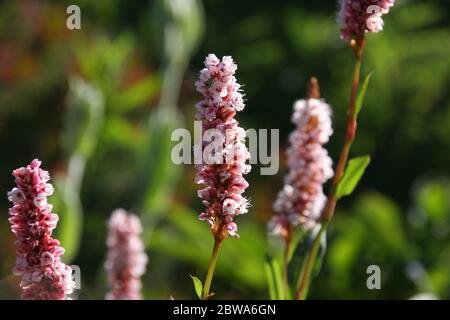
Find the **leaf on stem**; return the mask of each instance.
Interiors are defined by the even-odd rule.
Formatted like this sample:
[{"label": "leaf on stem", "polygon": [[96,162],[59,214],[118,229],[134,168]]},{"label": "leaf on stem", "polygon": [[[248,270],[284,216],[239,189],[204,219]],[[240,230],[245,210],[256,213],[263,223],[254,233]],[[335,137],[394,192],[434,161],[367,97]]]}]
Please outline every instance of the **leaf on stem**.
[{"label": "leaf on stem", "polygon": [[359,113],[361,110],[363,105],[364,99],[369,83],[374,71],[372,71],[367,74],[359,91],[357,96],[356,101],[355,118],[357,118]]},{"label": "leaf on stem", "polygon": [[197,295],[199,299],[201,299],[203,290],[203,285],[201,281],[201,280],[194,276],[190,275],[191,279],[192,278],[195,290]]},{"label": "leaf on stem", "polygon": [[277,259],[268,257],[265,264],[265,269],[268,280],[269,292],[271,299],[276,300],[285,300],[284,288],[283,277],[281,269]]},{"label": "leaf on stem", "polygon": [[276,292],[279,300],[283,300],[285,295],[284,294],[284,289],[282,272],[278,262],[275,258],[272,261],[272,268],[274,276]]},{"label": "leaf on stem", "polygon": [[343,197],[351,194],[354,190],[365,171],[370,162],[370,156],[363,156],[361,157],[354,158],[349,161],[344,173],[343,177],[339,183],[336,190],[336,199],[338,200]]},{"label": "leaf on stem", "polygon": [[264,265],[265,272],[268,286],[270,300],[276,300],[277,298],[276,292],[275,289],[274,277],[271,266],[269,262],[265,262]]},{"label": "leaf on stem", "polygon": [[318,275],[320,271],[322,266],[323,260],[327,247],[327,240],[326,231],[323,231],[321,237],[321,241],[319,250],[313,269],[312,273],[311,278],[313,278]]},{"label": "leaf on stem", "polygon": [[[306,259],[312,247],[315,238],[320,229],[320,225],[318,227],[308,231],[301,240],[298,244],[293,254],[290,262],[288,266],[288,282],[290,291],[294,296],[298,284],[299,278],[303,270]],[[321,242],[321,246],[313,268],[312,277],[318,274],[321,268],[322,263],[322,259],[324,255],[326,246],[326,237],[324,232],[322,236]]]}]

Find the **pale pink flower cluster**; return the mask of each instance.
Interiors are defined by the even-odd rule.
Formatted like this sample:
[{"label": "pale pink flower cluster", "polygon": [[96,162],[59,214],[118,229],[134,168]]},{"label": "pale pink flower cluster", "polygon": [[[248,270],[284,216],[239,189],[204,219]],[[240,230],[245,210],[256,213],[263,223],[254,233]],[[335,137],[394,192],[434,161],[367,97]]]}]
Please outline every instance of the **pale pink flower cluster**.
[{"label": "pale pink flower cluster", "polygon": [[64,250],[57,239],[52,238],[52,233],[58,222],[58,216],[52,212],[52,206],[47,203],[47,197],[53,194],[53,186],[48,182],[50,178],[48,172],[41,169],[41,162],[35,158],[28,167],[22,167],[13,171],[16,185],[8,194],[8,198],[14,205],[9,209],[11,229],[17,238],[15,242],[17,258],[13,273],[23,278],[20,284],[23,291],[21,297],[25,300],[65,300],[72,293],[75,286],[72,277],[72,269],[61,261]]},{"label": "pale pink flower cluster", "polygon": [[365,32],[372,32],[377,33],[383,29],[383,21],[382,16],[388,13],[390,8],[394,5],[395,0],[340,0],[340,9],[337,16],[337,19],[341,26],[341,38],[345,40],[362,37]]},{"label": "pale pink flower cluster", "polygon": [[140,220],[135,214],[128,214],[124,209],[116,209],[111,215],[108,224],[109,233],[107,239],[107,258],[105,264],[108,280],[111,289],[105,297],[109,300],[138,300],[142,299],[140,291],[142,286],[141,281],[141,277],[145,272],[147,262],[148,258],[144,251],[144,245],[141,239],[142,228]]},{"label": "pale pink flower cluster", "polygon": [[[199,219],[208,221],[212,232],[216,238],[223,239],[228,236],[237,237],[237,225],[233,221],[236,216],[247,213],[249,202],[242,194],[249,185],[243,177],[252,168],[245,162],[251,157],[245,145],[246,134],[234,117],[236,112],[244,109],[244,103],[242,93],[234,75],[237,67],[233,60],[230,56],[224,56],[221,61],[213,54],[209,54],[205,60],[205,68],[201,70],[199,80],[195,83],[197,91],[201,93],[205,98],[196,105],[198,112],[196,118],[202,121],[203,131],[206,137],[209,130],[215,132],[215,143],[219,143],[222,148],[215,156],[216,161],[211,163],[204,161],[200,165],[196,165],[197,174],[194,180],[197,184],[202,184],[206,187],[198,191],[198,195],[202,200],[207,209],[199,215]],[[202,147],[206,146],[207,142],[203,140]]]},{"label": "pale pink flower cluster", "polygon": [[282,214],[273,217],[269,222],[268,228],[271,233],[283,235],[289,227],[300,225],[307,229],[312,228],[318,219],[326,201],[326,197],[323,192],[323,184],[333,176],[332,161],[323,145],[327,143],[332,133],[331,120],[331,109],[323,100],[310,98],[306,100],[300,100],[295,103],[292,121],[296,125],[296,129],[289,136],[290,146],[287,151],[289,171],[284,180],[285,185],[278,195],[274,205],[274,210]]}]

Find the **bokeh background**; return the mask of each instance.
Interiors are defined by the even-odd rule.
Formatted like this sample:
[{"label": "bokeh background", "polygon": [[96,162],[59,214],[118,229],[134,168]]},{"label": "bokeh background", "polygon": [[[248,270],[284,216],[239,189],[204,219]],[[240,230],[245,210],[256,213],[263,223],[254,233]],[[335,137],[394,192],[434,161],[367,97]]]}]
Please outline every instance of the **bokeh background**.
[{"label": "bokeh background", "polygon": [[[17,1],[0,2],[0,195],[0,298],[18,298],[18,279],[10,274],[15,261],[12,233],[9,228],[6,193],[14,186],[11,171],[38,156],[50,172],[57,190],[50,199],[60,217],[56,235],[66,249],[65,261],[81,267],[82,289],[78,293],[79,299],[103,299],[107,290],[104,271],[106,220],[113,209],[123,207],[140,215],[145,226],[144,238],[150,260],[143,282],[143,294],[146,299],[195,298],[189,273],[204,278],[213,241],[206,224],[195,218],[202,208],[193,183],[193,165],[173,166],[170,159],[172,129],[183,127],[193,130],[194,103],[200,99],[193,85],[205,55],[212,52],[219,56],[232,55],[239,65],[237,77],[246,92],[247,108],[237,116],[244,128],[281,129],[280,172],[273,176],[260,176],[256,165],[248,177],[251,186],[247,189],[253,205],[249,214],[238,219],[241,238],[225,241],[212,287],[221,299],[237,298],[268,299],[264,265],[268,245],[265,224],[273,213],[271,206],[286,171],[284,153],[288,134],[293,128],[290,119],[293,101],[303,97],[308,77],[314,75],[319,78],[322,94],[332,106],[335,133],[327,147],[336,160],[343,138],[345,112],[349,94],[352,54],[348,45],[339,38],[339,27],[335,21],[336,1],[291,0],[277,1],[162,0],[156,1]],[[372,161],[356,192],[341,202],[328,235],[328,246],[321,273],[313,282],[309,298],[344,299],[406,299],[424,292],[441,299],[450,299],[450,38],[448,0],[417,1],[398,0],[386,19],[383,33],[369,35],[363,63],[363,73],[374,72],[360,119],[358,137],[351,154],[372,156]],[[380,265],[382,273],[382,290],[368,290],[366,268],[372,264]],[[81,7],[81,30],[67,30],[66,9],[72,3]]]}]

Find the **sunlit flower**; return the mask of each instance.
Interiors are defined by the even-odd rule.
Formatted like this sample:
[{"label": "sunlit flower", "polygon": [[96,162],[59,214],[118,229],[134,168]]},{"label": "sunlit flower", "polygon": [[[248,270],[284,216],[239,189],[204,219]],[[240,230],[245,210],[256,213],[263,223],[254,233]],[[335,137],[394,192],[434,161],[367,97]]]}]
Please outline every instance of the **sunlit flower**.
[{"label": "sunlit flower", "polygon": [[[198,195],[206,206],[206,210],[199,215],[199,219],[208,221],[211,230],[216,238],[223,239],[229,236],[238,237],[237,226],[233,221],[235,216],[246,213],[249,205],[248,201],[242,194],[248,186],[247,181],[242,177],[252,169],[246,162],[250,156],[245,144],[246,131],[237,125],[240,125],[234,118],[236,112],[244,109],[244,102],[240,87],[234,75],[238,67],[230,56],[224,56],[221,61],[213,54],[209,54],[205,60],[205,68],[200,71],[199,80],[195,83],[197,91],[203,95],[204,99],[196,105],[198,111],[196,119],[201,120],[206,139],[210,132],[214,132],[214,139],[221,147],[217,154],[208,154],[201,164],[196,166],[197,174],[194,180],[197,184],[202,184],[206,187],[198,191]],[[205,147],[210,143],[204,140],[201,147]]]},{"label": "sunlit flower", "polygon": [[147,262],[148,258],[144,251],[144,245],[141,239],[142,227],[139,218],[133,214],[128,214],[124,209],[116,209],[111,215],[108,224],[109,231],[107,241],[108,252],[105,267],[108,277],[108,281],[111,289],[106,298],[110,300],[141,300],[141,277],[145,272]]},{"label": "sunlit flower", "polygon": [[389,10],[394,4],[395,0],[340,0],[340,9],[337,16],[337,20],[341,26],[341,38],[345,40],[349,40],[352,38],[359,38],[363,36],[365,32],[372,32],[377,33],[383,29],[383,22],[382,15],[387,14]]},{"label": "sunlit flower", "polygon": [[52,206],[47,203],[47,197],[53,193],[53,187],[48,183],[49,177],[48,173],[40,168],[41,162],[35,158],[28,167],[22,167],[13,171],[17,187],[12,189],[8,194],[8,199],[13,203],[13,207],[9,209],[11,228],[17,238],[16,245],[16,253],[17,257],[14,274],[23,277],[20,285],[23,291],[21,297],[22,299],[43,300],[65,300],[72,293],[75,285],[72,279],[72,269],[60,260],[64,250],[56,239],[52,238],[52,231],[56,226],[59,217],[52,212]]},{"label": "sunlit flower", "polygon": [[333,176],[332,161],[323,145],[327,143],[332,133],[331,121],[330,117],[331,113],[330,107],[323,100],[310,98],[306,100],[300,100],[295,103],[292,120],[296,127],[289,137],[290,145],[287,151],[289,171],[284,180],[285,185],[278,195],[274,205],[274,210],[282,215],[272,217],[268,224],[269,232],[284,236],[288,233],[288,229],[300,225],[308,230],[315,225],[326,202],[326,198],[323,192],[323,184]]}]

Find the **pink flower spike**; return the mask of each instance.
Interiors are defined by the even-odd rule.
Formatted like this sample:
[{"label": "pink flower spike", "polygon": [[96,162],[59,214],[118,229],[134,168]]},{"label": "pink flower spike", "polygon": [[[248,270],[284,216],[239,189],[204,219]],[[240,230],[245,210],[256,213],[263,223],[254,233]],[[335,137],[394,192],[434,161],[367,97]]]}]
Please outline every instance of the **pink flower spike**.
[{"label": "pink flower spike", "polygon": [[144,251],[144,245],[141,239],[142,228],[140,220],[136,215],[127,213],[124,209],[116,209],[111,215],[108,224],[109,231],[107,241],[108,252],[105,267],[108,276],[108,280],[111,290],[106,294],[106,299],[111,300],[141,300],[141,277],[145,272],[147,262],[148,258]]},{"label": "pink flower spike", "polygon": [[41,162],[35,158],[28,167],[22,167],[13,171],[17,187],[12,189],[8,194],[8,199],[13,203],[13,207],[9,209],[10,215],[9,219],[12,231],[17,236],[16,247],[16,263],[13,273],[22,277],[21,287],[22,291],[21,299],[28,300],[66,300],[73,291],[75,284],[72,279],[72,269],[61,261],[61,257],[64,252],[63,248],[59,246],[59,241],[51,237],[58,220],[58,215],[51,213],[52,207],[47,202],[47,197],[53,193],[53,187],[47,182],[50,178],[47,172],[40,168]]},{"label": "pink flower spike", "polygon": [[275,211],[281,214],[272,218],[267,225],[270,233],[280,235],[284,237],[288,235],[290,229],[299,225],[306,229],[314,227],[326,202],[326,197],[323,193],[323,184],[333,176],[332,161],[323,145],[327,143],[332,133],[331,120],[331,108],[321,99],[310,98],[306,100],[299,100],[294,105],[294,112],[292,120],[296,127],[289,137],[290,145],[287,151],[289,171],[285,177],[285,185],[278,195],[273,207]]},{"label": "pink flower spike", "polygon": [[340,9],[337,15],[337,20],[341,27],[341,39],[348,41],[353,38],[359,38],[363,37],[365,32],[370,32],[377,33],[383,29],[383,21],[382,16],[388,13],[390,8],[394,5],[395,0],[339,0]]},{"label": "pink flower spike", "polygon": [[[234,216],[246,213],[249,205],[248,200],[241,195],[249,185],[243,177],[252,168],[245,162],[251,157],[245,145],[246,132],[234,118],[237,112],[244,109],[244,100],[238,84],[234,75],[238,67],[230,56],[225,56],[221,60],[213,54],[209,54],[205,60],[205,68],[200,71],[199,79],[196,83],[196,90],[203,95],[204,99],[196,105],[197,112],[196,119],[202,121],[203,132],[210,130],[221,135],[219,142],[222,148],[218,155],[207,155],[202,164],[196,166],[197,173],[194,181],[206,187],[198,191],[198,195],[207,209],[199,215],[199,219],[207,221],[215,238],[220,241],[229,236],[237,237],[237,225],[233,222]],[[204,141],[201,147],[205,150],[210,142]]]}]

